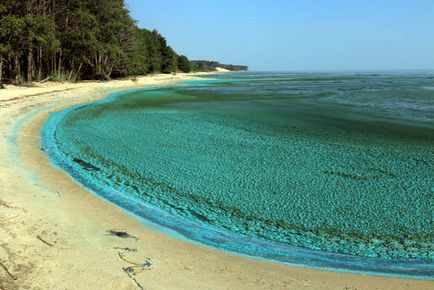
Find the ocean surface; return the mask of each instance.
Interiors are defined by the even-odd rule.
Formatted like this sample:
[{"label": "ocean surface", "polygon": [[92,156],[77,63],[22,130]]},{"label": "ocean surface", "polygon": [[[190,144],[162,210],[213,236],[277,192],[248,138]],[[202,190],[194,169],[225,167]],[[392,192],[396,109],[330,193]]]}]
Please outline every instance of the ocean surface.
[{"label": "ocean surface", "polygon": [[204,77],[202,81],[189,81],[176,86],[134,90],[110,96],[107,100],[79,106],[52,115],[44,129],[43,146],[54,162],[96,193],[139,216],[171,229],[192,240],[228,251],[308,266],[431,277],[434,273],[434,73],[234,73]]}]

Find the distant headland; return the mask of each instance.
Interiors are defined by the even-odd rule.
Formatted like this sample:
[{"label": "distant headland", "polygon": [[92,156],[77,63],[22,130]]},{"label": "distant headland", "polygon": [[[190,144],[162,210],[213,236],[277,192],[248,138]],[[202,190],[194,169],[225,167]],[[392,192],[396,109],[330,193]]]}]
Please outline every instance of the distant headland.
[{"label": "distant headland", "polygon": [[222,64],[216,61],[196,60],[192,60],[194,61],[190,61],[192,68],[193,71],[207,72],[216,71],[248,71],[248,66],[240,65],[226,64]]}]

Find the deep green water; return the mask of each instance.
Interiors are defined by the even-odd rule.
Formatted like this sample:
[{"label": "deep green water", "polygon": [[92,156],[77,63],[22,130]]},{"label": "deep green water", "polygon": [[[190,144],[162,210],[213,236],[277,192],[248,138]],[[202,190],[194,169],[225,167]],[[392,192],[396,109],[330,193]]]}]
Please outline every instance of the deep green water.
[{"label": "deep green water", "polygon": [[367,257],[407,260],[434,261],[434,77],[429,74],[353,74],[242,73],[217,76],[215,80],[185,83],[181,86],[137,91],[124,94],[110,102],[98,103],[72,110],[59,121],[55,133],[58,148],[72,169],[88,181],[116,189],[162,209],[172,216],[211,225],[230,232],[316,250]]}]

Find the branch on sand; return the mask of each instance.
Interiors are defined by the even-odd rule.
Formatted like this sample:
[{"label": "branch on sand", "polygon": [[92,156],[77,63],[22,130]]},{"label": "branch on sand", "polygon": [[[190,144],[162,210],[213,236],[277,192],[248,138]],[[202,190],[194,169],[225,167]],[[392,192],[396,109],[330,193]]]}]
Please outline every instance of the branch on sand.
[{"label": "branch on sand", "polygon": [[[130,272],[134,274],[134,275],[141,272],[145,270],[151,270],[153,267],[153,263],[151,258],[147,257],[146,258],[144,262],[142,263],[133,262],[125,258],[125,257],[122,253],[118,251],[118,256],[119,254],[120,259],[134,266],[131,266],[124,269],[128,269],[129,267]],[[139,271],[138,272],[133,268],[138,268]]]},{"label": "branch on sand", "polygon": [[5,201],[1,200],[0,201],[0,205],[6,207],[6,208],[10,208],[12,207],[8,205]]},{"label": "branch on sand", "polygon": [[4,270],[8,275],[9,276],[14,280],[18,280],[17,279],[9,270],[3,263],[0,263],[0,267],[4,269]]},{"label": "branch on sand", "polygon": [[55,246],[54,245],[46,241],[38,235],[35,237],[43,243],[51,247]]},{"label": "branch on sand", "polygon": [[112,249],[119,250],[120,250],[128,252],[137,252],[137,249],[133,248],[124,247],[124,248],[119,247],[115,247]]},{"label": "branch on sand", "polygon": [[131,279],[135,282],[139,289],[144,290],[143,286],[136,280],[134,276],[139,273],[145,270],[151,270],[153,265],[151,258],[147,257],[143,263],[139,263],[133,262],[125,258],[123,254],[119,251],[118,252],[119,258],[124,261],[132,265],[132,266],[127,267],[123,267],[122,269],[128,276]]},{"label": "branch on sand", "polygon": [[51,76],[48,77],[41,81],[39,82],[42,84],[50,80],[51,78]]},{"label": "branch on sand", "polygon": [[142,266],[142,264],[137,263],[129,261],[130,260],[125,259],[125,258],[119,251],[118,253],[119,257],[124,261],[138,267]]},{"label": "branch on sand", "polygon": [[128,268],[122,268],[124,272],[128,275],[129,278],[132,279],[140,290],[145,290],[145,288],[132,276],[136,274],[135,273],[130,271],[130,267],[126,267]]},{"label": "branch on sand", "polygon": [[26,211],[26,210],[20,207],[18,207],[12,206],[5,201],[0,199],[0,206],[7,207],[5,208],[12,209],[19,209],[24,211],[25,213]]}]

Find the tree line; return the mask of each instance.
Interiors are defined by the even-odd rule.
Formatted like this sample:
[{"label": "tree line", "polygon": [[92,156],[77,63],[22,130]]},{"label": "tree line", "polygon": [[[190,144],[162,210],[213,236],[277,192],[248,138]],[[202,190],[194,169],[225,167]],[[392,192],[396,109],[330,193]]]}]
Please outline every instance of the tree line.
[{"label": "tree line", "polygon": [[124,77],[132,75],[143,75],[155,73],[164,73],[187,72],[191,71],[191,64],[187,57],[178,55],[168,44],[165,38],[155,30],[140,29],[130,15],[123,0],[0,0],[0,82],[19,83],[49,79],[54,80],[105,79],[111,77]]},{"label": "tree line", "polygon": [[216,71],[218,67],[219,68],[225,69],[231,71],[246,71],[248,70],[248,66],[239,65],[227,64],[222,64],[216,61],[198,60],[192,60],[191,62],[190,60],[191,67],[193,71],[209,72]]}]

